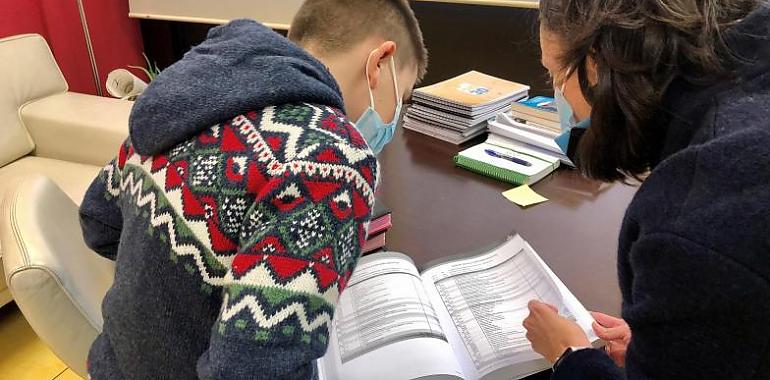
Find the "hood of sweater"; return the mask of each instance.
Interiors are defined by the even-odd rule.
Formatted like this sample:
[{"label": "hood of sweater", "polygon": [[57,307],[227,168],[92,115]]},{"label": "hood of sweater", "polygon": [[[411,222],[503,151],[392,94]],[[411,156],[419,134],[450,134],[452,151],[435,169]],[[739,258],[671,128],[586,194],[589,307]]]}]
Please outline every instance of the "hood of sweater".
[{"label": "hood of sweater", "polygon": [[140,154],[147,156],[157,155],[217,124],[244,113],[282,104],[304,102],[328,106],[345,111],[342,96],[337,83],[325,65],[304,50],[271,29],[251,20],[237,20],[212,29],[205,41],[191,50],[179,61],[162,72],[135,102],[129,121],[129,132],[133,147]]}]

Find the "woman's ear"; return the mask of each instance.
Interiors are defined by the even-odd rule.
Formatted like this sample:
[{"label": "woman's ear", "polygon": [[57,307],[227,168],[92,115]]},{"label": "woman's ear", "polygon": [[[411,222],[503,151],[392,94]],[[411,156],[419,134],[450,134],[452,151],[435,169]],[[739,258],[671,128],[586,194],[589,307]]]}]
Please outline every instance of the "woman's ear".
[{"label": "woman's ear", "polygon": [[374,90],[379,85],[382,74],[390,71],[383,71],[383,68],[390,63],[391,57],[394,57],[397,49],[395,42],[391,41],[386,41],[371,52],[367,60],[367,72],[370,89]]},{"label": "woman's ear", "polygon": [[590,54],[586,60],[586,72],[590,86],[593,87],[598,83],[598,72],[596,62]]}]

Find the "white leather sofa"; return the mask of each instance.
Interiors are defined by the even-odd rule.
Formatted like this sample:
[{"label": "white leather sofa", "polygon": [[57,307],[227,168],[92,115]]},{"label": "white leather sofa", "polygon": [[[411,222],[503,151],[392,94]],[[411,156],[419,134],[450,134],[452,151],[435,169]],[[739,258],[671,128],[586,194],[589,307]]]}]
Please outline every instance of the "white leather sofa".
[{"label": "white leather sofa", "polygon": [[[100,169],[116,155],[118,148],[128,134],[128,119],[132,102],[69,92],[67,83],[57,65],[45,40],[40,35],[19,35],[0,40],[0,81],[3,85],[0,91],[0,203],[10,193],[14,193],[21,178],[27,175],[40,175],[50,178],[75,205],[79,205],[89,185]],[[58,228],[54,221],[46,225],[15,225],[11,220],[0,220],[0,233],[8,233],[10,228]],[[6,276],[0,264],[0,308],[13,298],[6,284]],[[70,239],[81,241],[80,232],[72,229]],[[35,236],[40,231],[22,231],[21,236]],[[50,210],[47,215],[53,221],[57,220],[55,210]],[[4,247],[0,244],[0,260],[8,247]],[[40,210],[41,221],[46,218],[46,210]],[[25,305],[20,305],[23,313]]]},{"label": "white leather sofa", "polygon": [[83,378],[87,378],[87,356],[90,346],[102,328],[101,302],[114,279],[114,263],[89,250],[81,236],[77,205],[48,177],[32,175],[23,177],[7,195],[0,208],[0,242],[5,246],[6,252],[3,264],[7,271],[7,279],[18,306],[35,332],[66,365]]}]

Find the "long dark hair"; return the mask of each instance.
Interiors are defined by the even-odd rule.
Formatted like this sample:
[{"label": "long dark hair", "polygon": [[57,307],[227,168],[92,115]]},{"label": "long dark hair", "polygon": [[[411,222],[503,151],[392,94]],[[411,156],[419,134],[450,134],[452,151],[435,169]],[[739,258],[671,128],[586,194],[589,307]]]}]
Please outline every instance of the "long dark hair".
[{"label": "long dark hair", "polygon": [[[721,33],[757,8],[765,0],[540,0],[540,25],[558,38],[564,47],[561,63],[565,69],[572,68],[577,72],[582,92],[592,107],[592,124],[581,140],[577,152],[577,164],[586,176],[606,181],[633,178],[639,179],[648,171],[659,151],[665,131],[656,118],[664,95],[672,81],[680,77],[692,84],[703,85],[731,76],[732,57]],[[588,62],[594,62],[598,79],[595,84],[589,83]]]}]

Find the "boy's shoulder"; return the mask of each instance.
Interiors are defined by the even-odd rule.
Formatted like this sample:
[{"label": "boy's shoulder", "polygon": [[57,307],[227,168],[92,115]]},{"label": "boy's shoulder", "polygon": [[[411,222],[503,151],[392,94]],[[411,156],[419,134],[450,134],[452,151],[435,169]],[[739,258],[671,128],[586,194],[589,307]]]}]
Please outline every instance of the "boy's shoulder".
[{"label": "boy's shoulder", "polygon": [[273,141],[273,147],[278,148],[274,140],[282,140],[285,144],[282,148],[288,150],[290,155],[301,155],[302,151],[317,150],[321,148],[334,147],[348,150],[359,155],[373,155],[364,139],[355,126],[341,110],[327,106],[308,103],[291,103],[268,107],[260,111],[247,113],[233,119],[233,123],[242,125],[250,123],[258,128],[264,137]]},{"label": "boy's shoulder", "polygon": [[331,107],[307,103],[292,103],[268,107],[245,113],[211,127],[177,145],[162,155],[154,157],[152,161],[170,162],[184,167],[184,175],[192,185],[206,184],[206,188],[216,187],[216,178],[226,175],[230,183],[242,177],[246,180],[250,173],[260,172],[262,177],[269,178],[290,174],[349,181],[371,194],[376,187],[379,169],[376,157],[354,125],[341,110]]},{"label": "boy's shoulder", "polygon": [[355,126],[341,110],[332,107],[308,103],[292,103],[269,107],[237,116],[222,126],[231,128],[249,148],[260,162],[268,162],[297,165],[312,171],[323,170],[322,174],[331,170],[346,170],[351,169],[357,172],[364,172],[364,177],[373,187],[376,182],[378,167],[377,158]]},{"label": "boy's shoulder", "polygon": [[168,150],[164,156],[175,157],[195,155],[215,150],[231,153],[237,153],[248,159],[256,158],[259,162],[278,161],[285,163],[295,161],[315,161],[354,166],[363,162],[376,163],[376,158],[364,139],[355,126],[341,110],[333,107],[308,103],[290,103],[270,107],[245,113],[211,127]]}]

